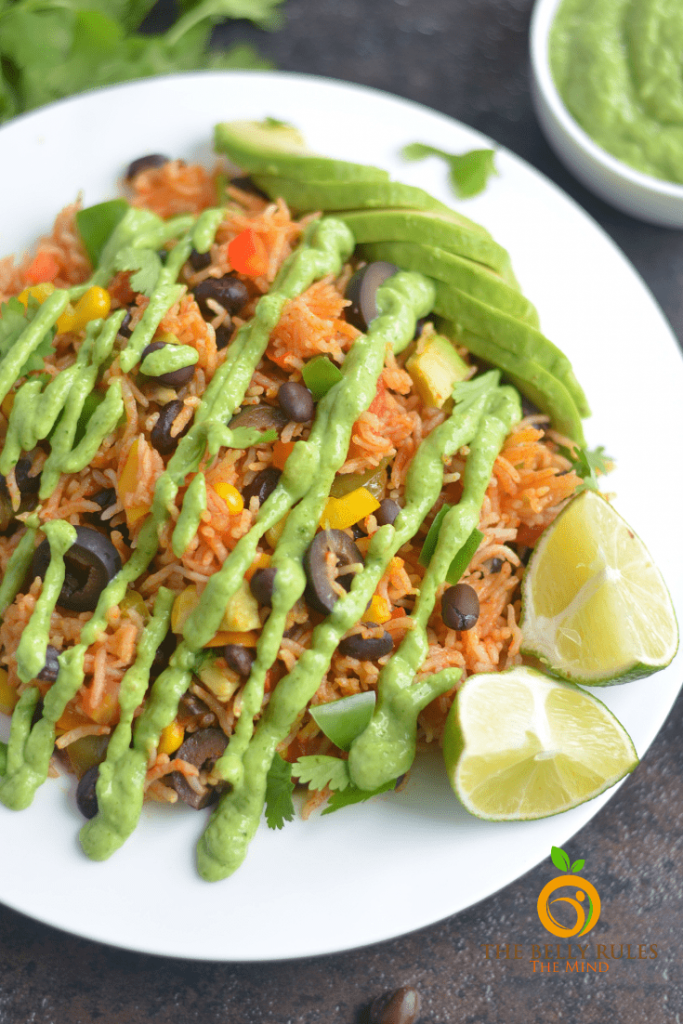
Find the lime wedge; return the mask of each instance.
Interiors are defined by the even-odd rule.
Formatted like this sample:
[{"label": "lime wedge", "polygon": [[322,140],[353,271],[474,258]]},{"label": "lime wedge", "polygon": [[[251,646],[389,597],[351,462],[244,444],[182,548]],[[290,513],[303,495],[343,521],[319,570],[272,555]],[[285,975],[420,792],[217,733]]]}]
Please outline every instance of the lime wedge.
[{"label": "lime wedge", "polygon": [[663,579],[643,543],[610,504],[596,492],[586,490],[571,502],[542,536],[530,560],[522,585],[522,652],[539,658],[553,675],[591,685],[611,684],[648,675],[669,665],[678,648],[678,632],[673,605]]},{"label": "lime wedge", "polygon": [[468,812],[489,820],[529,820],[557,814],[594,798],[634,769],[639,761],[633,743],[623,727],[602,702],[573,684],[552,679],[529,667],[517,667],[505,672],[473,675],[464,682],[449,713],[444,738],[444,756],[451,785]]}]

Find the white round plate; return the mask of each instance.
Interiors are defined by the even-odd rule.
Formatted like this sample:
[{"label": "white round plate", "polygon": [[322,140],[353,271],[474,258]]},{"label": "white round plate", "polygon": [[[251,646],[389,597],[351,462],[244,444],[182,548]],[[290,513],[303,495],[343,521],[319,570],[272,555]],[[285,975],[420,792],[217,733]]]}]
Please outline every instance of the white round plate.
[{"label": "white round plate", "polygon": [[[500,889],[549,856],[551,845],[561,846],[603,806],[610,794],[558,817],[530,823],[490,824],[468,816],[451,793],[438,755],[421,760],[403,793],[386,795],[328,816],[294,821],[277,833],[262,825],[239,872],[217,885],[200,881],[194,866],[194,846],[206,817],[186,808],[147,807],[135,835],[108,863],[92,863],[80,852],[73,782],[66,778],[46,782],[29,809],[16,814],[0,806],[0,900],[30,916],[88,938],[143,952],[209,960],[262,961],[337,952],[391,938],[450,916]],[[483,195],[459,206],[509,249],[524,292],[537,304],[545,332],[570,355],[595,411],[586,428],[591,446],[603,444],[618,465],[607,486],[618,494],[617,508],[640,534],[665,573],[679,610],[683,607],[683,564],[680,522],[682,487],[677,457],[683,430],[683,366],[674,338],[653,299],[629,263],[585,213],[539,173],[507,151],[497,151],[498,171]],[[470,128],[405,100],[352,85],[286,73],[203,73],[149,80],[87,94],[23,117],[0,130],[2,201],[0,252],[21,252],[50,227],[55,213],[82,192],[86,205],[112,196],[129,160],[152,151],[210,162],[212,126],[222,120],[271,116],[296,124],[319,153],[387,167],[397,179],[424,187],[445,202],[453,202],[442,162],[404,163],[398,154],[404,144],[418,140],[455,152],[492,144]],[[641,756],[662,724],[680,687],[679,663],[646,680],[598,692],[630,732]]]}]

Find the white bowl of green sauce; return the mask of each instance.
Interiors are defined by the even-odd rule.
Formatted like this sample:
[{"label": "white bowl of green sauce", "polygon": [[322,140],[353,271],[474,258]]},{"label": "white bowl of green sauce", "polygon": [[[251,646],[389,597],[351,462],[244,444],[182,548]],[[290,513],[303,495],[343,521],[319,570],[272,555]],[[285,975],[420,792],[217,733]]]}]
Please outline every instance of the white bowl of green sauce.
[{"label": "white bowl of green sauce", "polygon": [[[532,17],[530,36],[533,101],[541,127],[556,154],[586,187],[615,207],[642,220],[673,228],[683,228],[683,82],[679,57],[683,49],[683,8],[674,10],[662,0],[537,0]],[[564,23],[560,39],[558,31],[550,34],[561,6]],[[664,49],[653,44],[658,36],[665,41]]]}]

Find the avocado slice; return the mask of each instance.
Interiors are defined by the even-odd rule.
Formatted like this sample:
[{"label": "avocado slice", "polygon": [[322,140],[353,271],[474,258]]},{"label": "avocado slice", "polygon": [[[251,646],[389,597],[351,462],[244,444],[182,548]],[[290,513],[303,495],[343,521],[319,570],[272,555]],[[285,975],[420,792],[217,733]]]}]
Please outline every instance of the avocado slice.
[{"label": "avocado slice", "polygon": [[493,240],[483,228],[475,228],[452,210],[447,213],[427,210],[405,209],[380,209],[376,210],[350,210],[335,214],[347,224],[354,236],[357,244],[390,241],[425,243],[480,263],[496,271],[513,287],[518,287],[511,269],[509,255],[505,249]]},{"label": "avocado slice", "polygon": [[397,182],[355,179],[351,181],[313,179],[301,180],[281,176],[257,174],[254,178],[256,185],[273,198],[282,197],[290,207],[300,213],[319,211],[331,212],[353,208],[408,208],[450,212],[450,208],[440,202],[423,190]]},{"label": "avocado slice", "polygon": [[345,181],[360,179],[365,180],[389,181],[389,173],[379,168],[334,159],[316,154],[307,148],[303,138],[297,129],[283,122],[270,118],[261,122],[240,120],[218,124],[214,131],[214,146],[217,151],[225,154],[239,167],[249,172],[284,176],[298,180],[319,179]]},{"label": "avocado slice", "polygon": [[570,362],[566,355],[538,330],[450,285],[436,280],[436,294],[434,310],[437,314],[457,324],[458,329],[465,329],[507,351],[515,358],[526,358],[541,366],[565,386],[581,416],[590,416],[590,408],[583,390],[575,376]]},{"label": "avocado slice", "polygon": [[412,242],[377,242],[360,245],[361,254],[368,260],[387,260],[406,270],[417,270],[447,284],[451,284],[470,295],[534,327],[538,328],[538,315],[532,303],[519,291],[513,288],[497,273],[484,265],[431,245]]},{"label": "avocado slice", "polygon": [[405,367],[412,379],[418,393],[425,405],[440,408],[452,397],[454,385],[458,382],[466,379],[473,370],[460,356],[449,339],[441,335],[434,334],[420,339],[414,352],[408,359]]},{"label": "avocado slice", "polygon": [[490,339],[484,338],[456,324],[445,321],[440,324],[445,333],[466,347],[475,356],[501,369],[513,385],[542,411],[548,415],[554,428],[579,444],[585,444],[581,417],[574,401],[566,387],[545,368],[524,354],[517,355],[500,346]]}]

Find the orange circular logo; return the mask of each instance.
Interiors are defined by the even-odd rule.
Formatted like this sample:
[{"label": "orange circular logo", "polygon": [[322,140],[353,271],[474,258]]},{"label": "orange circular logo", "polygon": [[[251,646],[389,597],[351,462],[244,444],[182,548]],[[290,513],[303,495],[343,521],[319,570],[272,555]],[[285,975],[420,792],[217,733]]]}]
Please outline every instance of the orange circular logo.
[{"label": "orange circular logo", "polygon": [[[578,875],[567,874],[554,879],[546,884],[539,895],[537,905],[539,919],[546,929],[557,937],[566,938],[583,935],[592,929],[599,919],[601,908],[601,902],[598,892],[592,884]],[[569,904],[576,913],[576,923],[571,927],[564,927],[553,916],[551,905],[559,902]],[[550,899],[551,895],[561,888],[573,888],[573,895],[560,896]]]}]

